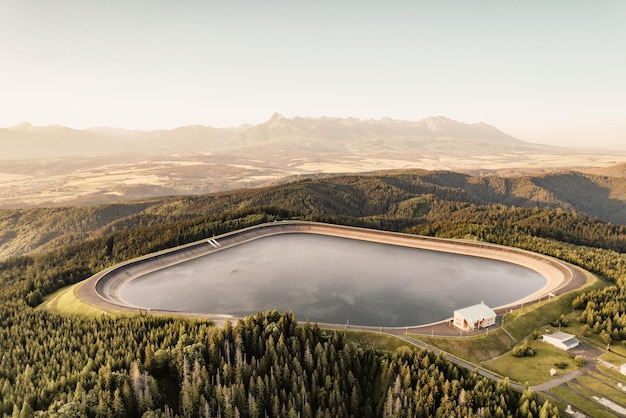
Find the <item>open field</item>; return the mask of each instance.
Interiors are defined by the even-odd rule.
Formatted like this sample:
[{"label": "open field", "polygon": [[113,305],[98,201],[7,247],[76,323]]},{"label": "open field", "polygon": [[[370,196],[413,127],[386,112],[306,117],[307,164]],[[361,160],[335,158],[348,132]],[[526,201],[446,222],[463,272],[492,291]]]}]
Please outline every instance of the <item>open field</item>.
[{"label": "open field", "polygon": [[626,162],[626,155],[583,154],[577,155],[527,154],[522,157],[518,155],[446,155],[418,153],[391,154],[386,158],[364,155],[276,156],[263,158],[203,153],[177,154],[138,158],[133,156],[123,155],[26,160],[0,160],[0,208],[94,204],[148,197],[188,194],[199,194],[272,184],[294,176],[313,176],[332,173],[363,173],[384,170],[407,169],[452,170],[474,173],[504,171],[507,175],[536,174],[574,169],[582,170],[613,165]]},{"label": "open field", "polygon": [[220,158],[202,154],[190,155],[175,155],[137,160],[124,156],[103,158],[89,157],[77,157],[71,165],[63,159],[29,161],[0,161],[0,207],[13,207],[75,205],[101,203],[147,197],[186,194],[199,194],[261,185],[299,172],[284,168],[277,169],[270,165],[237,158]]},{"label": "open field", "polygon": [[[424,342],[503,376],[508,376],[512,381],[533,386],[534,390],[542,392],[564,411],[569,404],[573,411],[580,412],[590,417],[614,417],[625,416],[621,406],[626,405],[626,377],[618,371],[619,365],[626,362],[623,346],[614,347],[615,351],[603,353],[603,346],[596,334],[582,335],[581,324],[576,321],[577,312],[570,312],[567,316],[569,326],[560,330],[574,334],[581,340],[581,347],[566,352],[544,343],[540,340],[527,339],[529,346],[535,350],[535,356],[519,358],[513,356],[510,351],[514,345],[519,344],[536,330],[541,334],[554,332],[559,329],[548,324],[551,320],[569,312],[572,299],[578,294],[591,288],[602,288],[605,283],[588,273],[588,284],[579,290],[565,294],[557,298],[521,309],[507,315],[502,327],[482,336],[462,339],[420,336],[414,337]],[[573,357],[579,354],[584,358],[585,362],[582,367],[578,367]],[[613,365],[608,367],[595,362],[597,357]],[[556,377],[551,377],[548,371],[553,368],[557,369]],[[563,363],[564,368],[557,368],[556,363]]]},{"label": "open field", "polygon": [[370,346],[376,349],[392,353],[398,348],[407,345],[405,341],[392,335],[384,333],[378,333],[369,331],[345,330],[345,332],[348,338],[365,346]]},{"label": "open field", "polygon": [[587,371],[563,385],[552,388],[548,393],[565,409],[567,405],[571,405],[572,410],[581,412],[591,417],[621,417],[625,415],[626,395],[624,388],[626,384],[626,376],[616,373],[610,373],[603,367],[593,364],[586,366]]},{"label": "open field", "polygon": [[[482,366],[501,375],[508,376],[514,381],[533,386],[551,379],[549,372],[552,368],[557,370],[557,376],[571,372],[577,369],[578,367],[573,360],[571,354],[538,340],[528,339],[528,346],[534,350],[535,354],[533,357],[523,357],[519,358],[514,356],[509,352],[493,360],[489,360],[482,363]],[[566,366],[562,368],[557,368],[556,363]]]},{"label": "open field", "polygon": [[482,335],[466,338],[459,338],[459,336],[450,336],[446,337],[409,334],[412,337],[444,351],[448,352],[460,358],[477,365],[484,361],[501,355],[515,346],[518,342],[513,339],[501,328],[498,328]]},{"label": "open field", "polygon": [[[587,284],[581,289],[564,294],[559,297],[536,304],[530,305],[506,314],[500,327],[492,331],[484,332],[480,335],[462,339],[463,343],[459,344],[459,338],[442,337],[423,335],[415,335],[414,337],[431,345],[477,365],[480,364],[489,369],[497,370],[506,369],[498,365],[502,356],[535,331],[545,331],[545,325],[562,314],[570,311],[571,301],[579,294],[592,288],[606,286],[589,273]],[[521,383],[528,379],[523,377],[524,369],[520,375],[502,373]]]}]

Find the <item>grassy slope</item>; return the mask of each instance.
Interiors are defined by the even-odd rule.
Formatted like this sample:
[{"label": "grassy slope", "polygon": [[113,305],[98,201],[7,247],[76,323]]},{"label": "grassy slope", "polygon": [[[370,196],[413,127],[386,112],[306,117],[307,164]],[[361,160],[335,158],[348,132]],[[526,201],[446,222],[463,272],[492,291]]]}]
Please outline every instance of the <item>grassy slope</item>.
[{"label": "grassy slope", "polygon": [[36,308],[43,309],[62,315],[97,316],[108,314],[118,315],[120,312],[109,311],[97,306],[90,305],[77,296],[77,290],[82,284],[80,283],[65,287],[45,297],[43,303]]},{"label": "grassy slope", "polygon": [[[514,356],[509,352],[496,359],[482,363],[483,367],[493,371],[504,376],[509,376],[511,380],[516,381],[522,384],[536,385],[552,379],[548,371],[554,367],[557,371],[557,375],[568,373],[578,368],[568,353],[564,351],[538,340],[529,340],[528,346],[535,350],[535,355],[532,357],[525,357],[519,358]],[[564,369],[556,368],[556,363],[562,363],[567,365]]]},{"label": "grassy slope", "polygon": [[[544,345],[537,341],[531,341],[529,345],[542,354],[532,358],[519,359],[508,353],[511,349],[528,337],[535,331],[545,332],[545,325],[563,314],[575,315],[571,310],[571,301],[579,294],[593,288],[607,285],[589,273],[588,280],[584,288],[541,303],[523,308],[508,314],[504,318],[502,328],[492,331],[480,336],[462,339],[454,338],[414,336],[416,338],[468,361],[494,371],[499,374],[508,376],[513,380],[522,383],[528,382],[532,385],[548,380],[550,376],[545,373],[555,362],[566,361],[573,367],[573,363],[569,355],[563,352]],[[571,324],[576,327],[581,326],[570,319]],[[577,334],[575,329],[566,331]]]}]

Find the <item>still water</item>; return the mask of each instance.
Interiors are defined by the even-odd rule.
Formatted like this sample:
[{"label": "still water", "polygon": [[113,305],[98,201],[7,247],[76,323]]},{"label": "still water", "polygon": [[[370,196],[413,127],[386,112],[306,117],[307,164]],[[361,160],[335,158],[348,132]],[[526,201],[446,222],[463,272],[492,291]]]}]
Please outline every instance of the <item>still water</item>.
[{"label": "still water", "polygon": [[313,322],[378,326],[408,326],[433,322],[451,317],[454,310],[479,303],[483,300],[488,306],[495,307],[515,301],[539,289],[546,284],[546,279],[538,273],[527,268],[496,260],[313,234],[284,234],[265,237],[142,276],[126,284],[120,291],[120,296],[130,304],[155,309],[200,313],[216,313],[243,316],[266,310],[293,311],[300,322],[309,319]]}]

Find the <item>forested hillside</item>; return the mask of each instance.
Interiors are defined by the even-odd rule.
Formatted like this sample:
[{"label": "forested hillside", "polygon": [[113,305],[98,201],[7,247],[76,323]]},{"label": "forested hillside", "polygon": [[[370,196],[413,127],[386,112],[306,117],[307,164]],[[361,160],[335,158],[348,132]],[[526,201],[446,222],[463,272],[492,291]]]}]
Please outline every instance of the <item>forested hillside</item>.
[{"label": "forested hillside", "polygon": [[[62,286],[82,280],[100,269],[124,259],[222,232],[294,215],[283,210],[258,208],[254,210],[220,213],[154,226],[132,228],[41,255],[13,258],[0,264],[0,297],[6,302],[0,306],[0,414],[7,416],[30,416],[36,410],[40,416],[146,416],[257,417],[270,416],[330,417],[479,415],[500,417],[559,416],[550,404],[539,400],[532,391],[516,392],[505,382],[497,384],[422,350],[405,348],[391,355],[349,342],[341,332],[323,332],[314,325],[296,323],[292,315],[268,311],[219,330],[202,321],[160,318],[141,314],[117,318],[63,317],[30,307],[39,303],[44,295]],[[326,217],[327,221],[363,222],[357,219]]]},{"label": "forested hillside", "polygon": [[399,171],[369,175],[354,175],[299,181],[283,185],[198,196],[177,197],[85,207],[45,208],[14,210],[0,210],[0,259],[40,250],[49,250],[131,227],[157,225],[218,212],[275,206],[286,209],[299,216],[321,214],[363,219],[367,218],[406,219],[407,224],[424,221],[436,215],[441,201],[463,204],[484,205],[497,204],[522,208],[556,208],[610,222],[616,225],[626,225],[626,178],[611,177],[577,173],[553,174],[531,177],[479,177],[450,172]]},{"label": "forested hillside", "polygon": [[[136,315],[125,317],[64,317],[34,308],[54,290],[82,280],[111,265],[133,257],[259,223],[289,218],[337,223],[436,236],[480,240],[519,247],[558,257],[594,272],[615,284],[586,294],[573,301],[590,330],[617,341],[626,339],[626,255],[626,228],[569,211],[547,198],[529,199],[510,207],[504,204],[514,195],[495,191],[531,187],[531,179],[474,178],[452,173],[410,172],[390,175],[348,176],[324,180],[308,180],[279,187],[97,207],[4,212],[3,222],[11,222],[15,231],[29,231],[22,222],[26,218],[33,225],[74,224],[73,244],[56,243],[52,251],[11,257],[0,263],[0,388],[0,416],[31,416],[34,409],[42,416],[265,416],[452,416],[558,416],[551,404],[540,401],[532,391],[517,393],[505,382],[497,384],[421,350],[405,348],[391,354],[349,342],[341,332],[325,332],[311,324],[298,324],[292,315],[268,311],[219,330],[203,321]],[[561,181],[559,176],[548,176],[545,183]],[[569,181],[587,177],[573,173]],[[84,239],[88,231],[95,231],[89,239]]]}]

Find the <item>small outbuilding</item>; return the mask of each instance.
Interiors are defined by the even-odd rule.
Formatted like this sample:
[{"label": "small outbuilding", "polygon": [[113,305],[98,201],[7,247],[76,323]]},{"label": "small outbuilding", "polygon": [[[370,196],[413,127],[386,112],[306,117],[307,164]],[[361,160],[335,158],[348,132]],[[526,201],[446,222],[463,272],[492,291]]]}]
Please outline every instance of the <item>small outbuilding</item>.
[{"label": "small outbuilding", "polygon": [[496,323],[496,313],[483,302],[479,304],[475,305],[469,307],[454,311],[454,326],[464,331],[465,331],[488,327]]},{"label": "small outbuilding", "polygon": [[559,331],[552,334],[543,335],[543,341],[566,351],[579,345],[579,340],[576,339],[574,335]]}]

